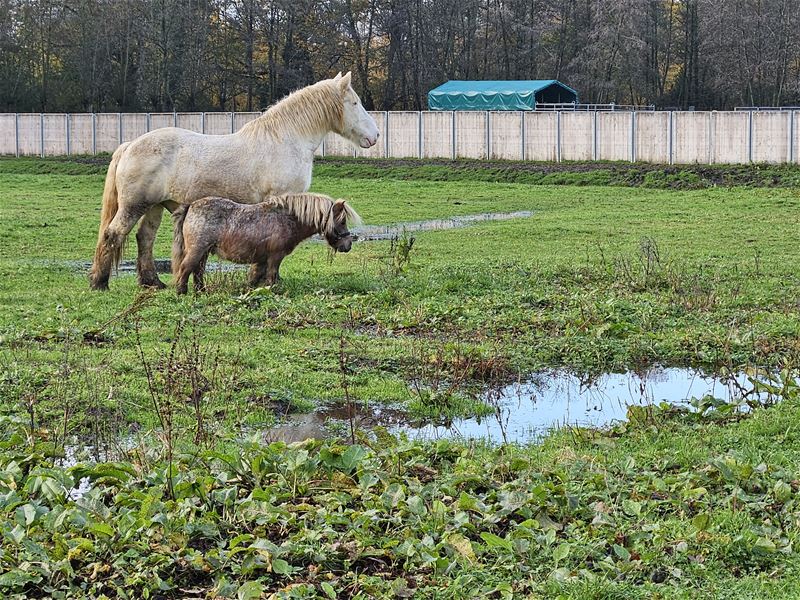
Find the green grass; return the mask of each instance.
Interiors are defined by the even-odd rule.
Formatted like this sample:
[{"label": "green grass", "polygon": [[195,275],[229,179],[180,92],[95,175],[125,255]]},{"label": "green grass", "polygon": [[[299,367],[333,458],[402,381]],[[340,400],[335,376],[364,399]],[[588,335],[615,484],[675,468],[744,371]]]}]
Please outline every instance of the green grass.
[{"label": "green grass", "polygon": [[[133,545],[142,557],[152,535],[164,540],[145,578],[125,582],[120,564],[107,584],[140,590],[161,578],[180,585],[234,593],[243,582],[257,580],[272,592],[293,581],[326,591],[307,569],[314,564],[330,570],[335,593],[382,597],[406,575],[422,597],[501,596],[509,586],[524,597],[613,598],[659,597],[792,598],[798,583],[795,554],[784,552],[797,535],[800,405],[796,396],[743,420],[725,421],[665,415],[611,434],[560,432],[536,448],[472,449],[385,440],[369,453],[357,477],[314,445],[307,447],[312,465],[279,466],[254,481],[202,454],[191,442],[197,422],[188,398],[186,373],[199,373],[209,382],[201,405],[210,439],[230,440],[232,432],[269,423],[284,404],[303,409],[344,399],[343,368],[350,395],[359,402],[400,404],[427,416],[481,413],[480,392],[486,384],[551,366],[598,373],[652,364],[727,367],[797,365],[800,351],[800,251],[797,238],[800,195],[791,185],[792,169],[780,181],[751,179],[750,186],[671,189],[673,182],[612,187],[606,175],[560,172],[557,186],[471,166],[448,174],[449,167],[321,161],[312,189],[349,200],[369,224],[387,224],[485,212],[532,210],[534,217],[417,234],[407,269],[394,272],[389,242],[366,242],[331,260],[324,246],[306,243],[285,261],[279,288],[247,294],[243,273],[214,275],[209,295],[177,298],[172,290],[141,294],[131,276],[112,277],[109,293],[91,292],[76,263],[93,255],[104,169],[99,161],[0,160],[0,394],[3,411],[25,418],[28,433],[53,445],[76,433],[104,441],[126,432],[163,431],[165,409],[186,456],[174,459],[184,485],[182,500],[164,499],[164,457],[136,458],[137,473],[107,482],[112,535],[75,525],[84,513],[57,493],[48,496],[35,474],[48,460],[30,455],[30,444],[9,434],[0,458],[0,489],[19,489],[5,500],[4,550],[0,572],[32,558],[29,538],[55,561],[84,537],[92,542],[71,567],[84,577]],[[211,554],[230,550],[231,535],[241,530],[289,544],[274,554],[299,571],[269,572],[255,548],[217,564]],[[52,519],[25,521],[24,503],[78,512],[56,543]],[[195,548],[182,507],[195,503],[196,518],[216,524]],[[337,546],[342,515],[354,527],[354,558]],[[275,506],[274,521],[260,523],[244,502],[249,499]],[[294,451],[253,447],[245,452],[252,464]],[[186,579],[169,565],[197,559],[204,575]],[[123,507],[133,507],[138,519],[127,539],[118,529]],[[167,258],[171,235],[165,220],[155,254]],[[522,526],[542,511],[559,524],[554,535],[539,521]],[[511,491],[527,494],[519,508],[503,508]],[[378,479],[364,493],[353,491],[368,471]],[[411,382],[420,380],[430,393],[420,397]],[[28,537],[15,541],[14,518]],[[379,561],[365,557],[373,547],[383,550]],[[609,522],[591,523],[608,506]],[[132,573],[145,564],[131,554]],[[216,447],[235,454],[229,440]],[[148,368],[157,392],[148,391]],[[403,501],[386,500],[402,489]]]}]

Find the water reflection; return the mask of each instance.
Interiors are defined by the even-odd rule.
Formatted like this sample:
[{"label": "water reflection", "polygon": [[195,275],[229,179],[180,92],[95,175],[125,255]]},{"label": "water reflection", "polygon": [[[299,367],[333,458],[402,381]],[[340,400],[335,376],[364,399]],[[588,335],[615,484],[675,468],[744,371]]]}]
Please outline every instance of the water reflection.
[{"label": "water reflection", "polygon": [[736,400],[749,385],[746,375],[740,374],[723,378],[704,374],[696,370],[672,368],[667,369],[655,368],[642,373],[604,374],[592,379],[586,379],[567,372],[559,371],[538,375],[524,383],[507,386],[486,399],[495,409],[495,415],[482,418],[460,419],[447,426],[429,424],[419,427],[397,427],[395,431],[405,431],[411,438],[430,439],[459,437],[486,440],[494,443],[535,441],[552,428],[566,426],[583,426],[600,427],[625,420],[629,406],[645,406],[666,402],[676,405],[687,405],[690,399],[711,396],[728,401]]}]

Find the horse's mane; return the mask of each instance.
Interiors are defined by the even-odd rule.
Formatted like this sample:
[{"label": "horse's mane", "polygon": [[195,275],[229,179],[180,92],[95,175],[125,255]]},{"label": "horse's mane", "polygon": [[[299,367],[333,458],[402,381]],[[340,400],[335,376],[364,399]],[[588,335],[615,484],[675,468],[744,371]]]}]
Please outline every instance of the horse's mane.
[{"label": "horse's mane", "polygon": [[296,90],[269,108],[258,117],[243,126],[239,131],[244,135],[251,135],[261,132],[276,134],[292,131],[302,135],[313,136],[329,130],[340,132],[342,128],[343,114],[343,103],[338,80],[328,79]]},{"label": "horse's mane", "polygon": [[[330,197],[322,194],[305,193],[269,197],[267,202],[272,205],[284,208],[291,213],[302,223],[313,227],[321,234],[332,234],[335,227],[335,222],[330,216],[335,201]],[[344,215],[348,223],[356,225],[361,224],[361,218],[348,203],[344,201]]]}]

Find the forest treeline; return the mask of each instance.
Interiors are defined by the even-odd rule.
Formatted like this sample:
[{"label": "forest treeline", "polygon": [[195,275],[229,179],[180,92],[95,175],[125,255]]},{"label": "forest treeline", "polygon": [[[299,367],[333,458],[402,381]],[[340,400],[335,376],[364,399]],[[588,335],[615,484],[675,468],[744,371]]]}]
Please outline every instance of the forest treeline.
[{"label": "forest treeline", "polygon": [[578,90],[582,102],[617,102],[678,108],[723,109],[739,105],[800,105],[800,0],[326,0],[0,0],[0,112],[260,110],[295,88],[349,69],[366,108],[380,110],[425,109],[428,90],[449,79],[558,79]]}]

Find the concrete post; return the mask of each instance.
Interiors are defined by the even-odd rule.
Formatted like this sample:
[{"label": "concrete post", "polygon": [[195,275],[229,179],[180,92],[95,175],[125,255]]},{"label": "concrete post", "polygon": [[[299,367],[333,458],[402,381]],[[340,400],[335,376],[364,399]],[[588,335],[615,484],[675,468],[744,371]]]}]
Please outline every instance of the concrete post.
[{"label": "concrete post", "polygon": [[486,147],[486,159],[489,160],[491,159],[491,126],[490,111],[486,111],[485,120]]},{"label": "concrete post", "polygon": [[40,153],[42,158],[46,157],[45,156],[45,147],[44,124],[44,114],[40,112]]},{"label": "concrete post", "polygon": [[118,113],[118,131],[119,144],[120,146],[123,142],[123,128],[122,113]]},{"label": "concrete post", "polygon": [[423,155],[423,124],[422,111],[418,111],[418,158],[422,159]]},{"label": "concrete post", "polygon": [[456,112],[451,110],[451,121],[452,119],[451,128],[451,159],[454,160],[456,159]]},{"label": "concrete post", "polygon": [[636,111],[631,111],[631,123],[630,146],[630,160],[632,163],[636,162]]},{"label": "concrete post", "polygon": [[384,110],[384,157],[388,159],[389,145],[389,112]]},{"label": "concrete post", "polygon": [[151,129],[151,113],[147,112],[149,113],[146,113],[146,132],[149,132]]},{"label": "concrete post", "polygon": [[715,124],[714,116],[716,111],[712,111],[709,113],[708,126],[708,157],[707,164],[712,164],[714,156],[714,148]]},{"label": "concrete post", "polygon": [[788,162],[793,164],[794,160],[794,142],[795,120],[795,111],[791,109],[789,119],[789,128],[788,136],[789,134],[788,147]]},{"label": "concrete post", "polygon": [[96,113],[92,112],[92,151],[95,156],[97,153],[97,146],[96,123]]},{"label": "concrete post", "polygon": [[595,110],[592,114],[592,160],[597,162],[598,158],[598,139],[597,116],[597,111]]},{"label": "concrete post", "polygon": [[674,163],[674,112],[670,110],[668,121],[668,162],[670,165]]},{"label": "concrete post", "polygon": [[15,151],[16,157],[20,157],[20,145],[19,122],[19,114],[15,112]]},{"label": "concrete post", "polygon": [[561,111],[557,111],[556,114],[557,115],[556,120],[556,162],[561,162]]},{"label": "concrete post", "polygon": [[525,117],[525,111],[520,111],[521,123],[520,127],[521,139],[521,160],[524,161],[526,160],[525,150],[526,146],[526,142]]},{"label": "concrete post", "polygon": [[204,134],[206,133],[205,129],[206,129],[205,123],[206,119],[206,114],[205,112],[201,112],[201,133]]},{"label": "concrete post", "polygon": [[748,162],[751,163],[753,162],[753,124],[754,126],[753,117],[753,112],[751,109],[748,113]]},{"label": "concrete post", "polygon": [[65,122],[66,144],[66,154],[69,155],[71,154],[71,144],[70,121],[70,114],[66,112],[65,117]]},{"label": "concrete post", "polygon": [[178,123],[177,118],[177,113],[174,109],[173,112],[173,127],[177,127]]},{"label": "concrete post", "polygon": [[230,126],[230,132],[231,134],[235,133],[234,115],[235,115],[234,111],[232,109],[231,113]]}]

